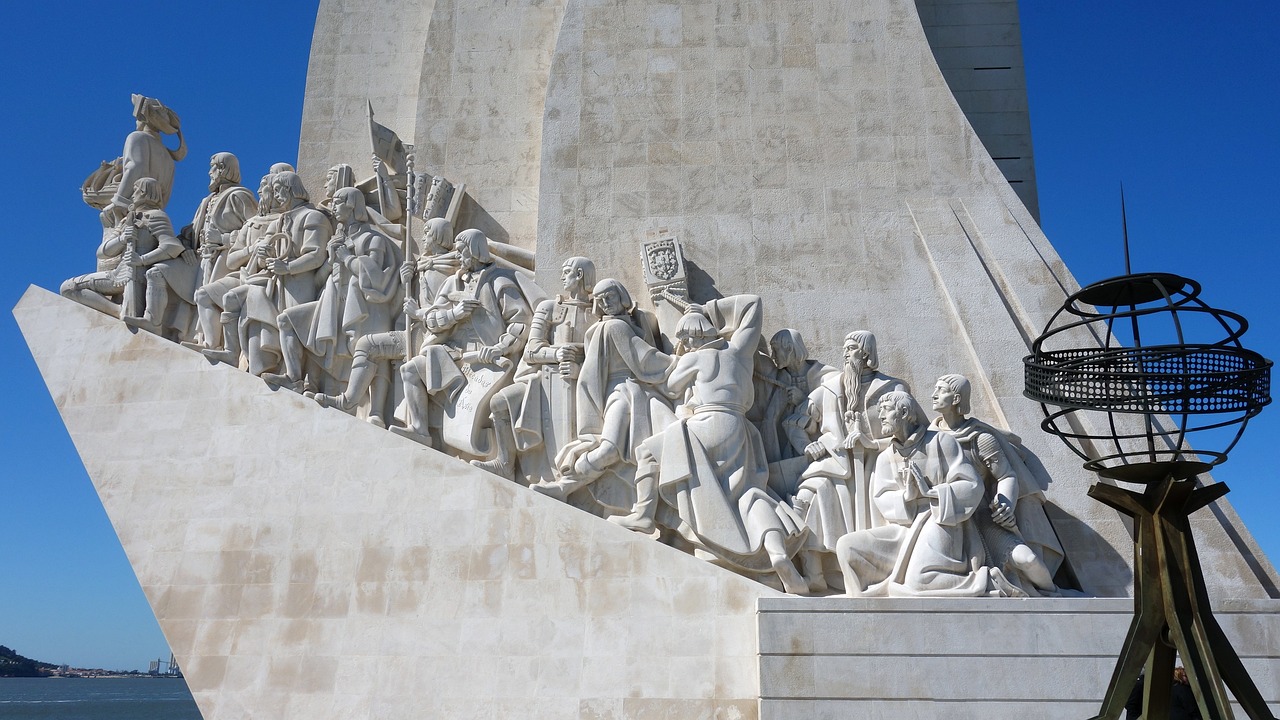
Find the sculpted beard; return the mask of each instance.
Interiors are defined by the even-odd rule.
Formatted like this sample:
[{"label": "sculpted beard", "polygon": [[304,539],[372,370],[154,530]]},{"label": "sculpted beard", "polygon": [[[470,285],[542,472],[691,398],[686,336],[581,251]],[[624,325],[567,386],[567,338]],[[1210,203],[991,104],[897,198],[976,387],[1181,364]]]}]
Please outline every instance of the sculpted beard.
[{"label": "sculpted beard", "polygon": [[851,409],[861,397],[862,389],[862,381],[861,372],[855,369],[850,363],[846,362],[842,374],[842,382],[846,397],[849,401]]}]

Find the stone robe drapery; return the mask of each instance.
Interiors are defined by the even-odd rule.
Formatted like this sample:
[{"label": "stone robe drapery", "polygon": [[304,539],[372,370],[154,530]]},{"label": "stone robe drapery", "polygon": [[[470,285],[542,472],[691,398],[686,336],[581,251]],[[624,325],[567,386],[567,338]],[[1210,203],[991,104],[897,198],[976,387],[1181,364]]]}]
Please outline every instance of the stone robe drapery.
[{"label": "stone robe drapery", "polygon": [[789,401],[787,388],[795,387],[806,397],[819,388],[824,379],[831,375],[838,375],[838,371],[823,363],[813,360],[806,360],[800,372],[794,373],[786,368],[778,368],[770,365],[766,368],[761,382],[757,383],[757,405],[760,414],[758,425],[766,454],[771,462],[797,457],[803,454],[804,446],[794,447],[782,424],[783,420],[803,404],[805,399],[793,406]]},{"label": "stone robe drapery", "polygon": [[613,512],[626,512],[635,501],[634,484],[637,448],[657,430],[676,420],[669,400],[655,388],[666,379],[672,367],[672,358],[655,348],[658,331],[657,321],[652,315],[639,309],[626,315],[606,316],[588,328],[585,339],[584,359],[575,390],[575,405],[577,438],[560,449],[555,458],[556,468],[573,467],[579,457],[607,441],[617,448],[619,456],[602,478],[591,484],[591,494],[597,504]]},{"label": "stone robe drapery", "polygon": [[[419,355],[410,361],[416,368],[425,388],[432,393],[448,388],[451,395],[465,384],[466,378],[450,350],[460,353],[476,351],[483,347],[496,346],[512,325],[519,325],[525,333],[531,319],[531,310],[513,271],[490,264],[474,271],[460,271],[447,279],[440,288],[433,306],[427,310],[426,324],[427,330]],[[452,308],[455,302],[464,297],[479,300],[479,307],[465,320],[454,319]],[[511,350],[523,349],[524,335],[513,338]],[[484,416],[489,413],[488,406],[474,409],[477,415]]]},{"label": "stone robe drapery", "polygon": [[[1051,577],[1058,572],[1065,558],[1065,552],[1044,509],[1045,493],[1051,480],[1047,471],[1035,456],[1023,446],[1019,437],[970,416],[955,430],[946,430],[937,418],[932,425],[935,429],[952,433],[985,481],[987,494],[979,511],[980,527],[990,554],[988,561],[996,566],[1003,566],[1007,560],[1008,547],[1014,539],[1026,543],[1045,565]],[[1014,513],[1018,534],[996,524],[990,518],[989,504],[994,498],[996,478],[991,477],[977,452],[977,439],[984,434],[990,434],[997,442],[1011,473],[1016,477],[1018,489]],[[1034,584],[1021,581],[1020,585],[1029,593],[1035,593]]]},{"label": "stone robe drapery", "polygon": [[596,317],[590,313],[590,302],[559,297],[541,302],[534,313],[528,342],[512,386],[495,395],[494,402],[505,402],[511,421],[520,478],[531,483],[554,480],[554,457],[559,447],[577,437],[574,399],[577,371],[567,377],[561,373],[556,356],[558,347],[566,345],[584,346],[586,331]]},{"label": "stone robe drapery", "polygon": [[696,548],[709,553],[714,561],[738,570],[755,573],[772,571],[772,562],[762,544],[766,533],[778,531],[789,555],[801,545],[806,534],[802,519],[768,491],[768,464],[759,433],[745,416],[753,401],[752,370],[762,322],[761,300],[756,296],[744,295],[712,301],[703,306],[711,323],[729,336],[727,343],[722,337],[677,359],[667,384],[672,392],[684,390],[688,401],[678,414],[679,419],[644,442],[644,449],[658,466],[658,490],[661,501],[657,517],[659,524],[672,528]]},{"label": "stone robe drapery", "polygon": [[353,255],[337,275],[330,274],[317,301],[299,306],[288,312],[296,329],[306,331],[298,336],[305,348],[319,358],[329,374],[340,379],[346,378],[353,343],[364,335],[389,331],[394,323],[399,295],[399,256],[391,240],[367,224],[352,227],[346,247]]},{"label": "stone robe drapery", "polygon": [[[852,532],[837,543],[837,555],[854,573],[861,587],[845,589],[867,595],[913,596],[917,595],[982,596],[992,594],[993,584],[980,532],[972,516],[981,507],[986,487],[954,437],[921,427],[903,444],[896,443],[878,455],[871,485],[873,500],[888,525]],[[919,484],[911,477],[908,466],[914,466],[923,480]]]},{"label": "stone robe drapery", "polygon": [[262,285],[252,280],[246,280],[244,312],[251,333],[261,333],[261,348],[277,355],[280,353],[277,326],[278,315],[283,311],[315,300],[318,293],[314,272],[326,261],[325,248],[333,230],[327,216],[307,203],[279,214],[265,232],[266,236],[274,239],[273,257],[285,260],[293,266],[294,273],[278,277],[268,270],[270,262],[252,258],[243,271],[247,278],[262,278]]},{"label": "stone robe drapery", "polygon": [[[876,418],[877,406],[881,397],[893,390],[910,391],[905,382],[878,372],[864,385],[861,402],[854,402],[852,408],[845,394],[843,372],[832,372],[823,376],[818,386],[796,412],[803,420],[793,421],[793,433],[803,425],[816,426],[816,440],[825,447],[829,455],[809,464],[800,475],[798,491],[803,489],[812,494],[812,500],[804,510],[807,525],[813,533],[810,540],[811,548],[833,552],[840,537],[861,527],[858,521],[860,503],[866,506],[861,513],[869,518],[871,528],[885,523],[869,497],[860,497],[855,484],[854,452],[843,449],[843,442],[854,429],[847,421],[845,414],[851,410],[863,413],[871,439],[882,440],[883,434]],[[874,471],[877,449],[863,449],[863,465],[867,479]],[[803,441],[806,437],[796,433],[793,444]]]},{"label": "stone robe drapery", "polygon": [[203,244],[206,225],[215,228],[223,235],[224,248],[210,258],[202,258],[201,285],[215,281],[228,275],[227,257],[233,243],[233,234],[245,225],[249,219],[256,216],[259,207],[252,193],[245,187],[238,185],[229,185],[203,198],[192,220],[193,236],[199,246]]}]

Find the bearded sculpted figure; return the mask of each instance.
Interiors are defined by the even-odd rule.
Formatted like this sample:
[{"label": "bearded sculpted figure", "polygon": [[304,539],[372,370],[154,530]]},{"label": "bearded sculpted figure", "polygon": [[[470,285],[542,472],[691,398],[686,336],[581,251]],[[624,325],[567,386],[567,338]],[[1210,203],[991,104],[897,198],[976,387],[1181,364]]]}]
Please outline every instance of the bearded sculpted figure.
[{"label": "bearded sculpted figure", "polygon": [[[268,227],[263,237],[253,247],[251,256],[242,271],[245,280],[243,293],[230,293],[223,299],[238,296],[236,301],[229,301],[227,312],[234,312],[234,322],[251,373],[260,376],[275,369],[281,358],[278,317],[282,311],[315,300],[317,296],[316,270],[325,264],[327,246],[333,227],[325,215],[310,204],[308,194],[297,173],[285,170],[273,174],[271,188],[278,214]],[[232,302],[240,304],[236,310],[231,310]]]},{"label": "bearded sculpted figure", "polygon": [[241,173],[238,159],[230,152],[218,152],[210,158],[208,194],[201,202],[192,221],[192,230],[197,241],[201,262],[200,286],[203,286],[227,276],[232,271],[227,265],[227,256],[230,251],[234,235],[258,210],[257,203],[250,191],[241,184]]},{"label": "bearded sculpted figure", "polygon": [[337,229],[328,246],[329,273],[317,301],[297,305],[282,312],[277,320],[285,373],[267,373],[262,376],[268,382],[302,392],[305,381],[317,386],[345,385],[350,369],[352,347],[362,336],[390,332],[395,319],[393,309],[399,299],[399,256],[394,243],[371,224],[363,194],[356,188],[347,187],[336,191],[332,206]]},{"label": "bearded sculpted figure", "polygon": [[806,578],[814,592],[826,589],[827,583],[822,568],[825,554],[833,553],[839,537],[855,530],[884,524],[870,496],[868,487],[876,456],[887,441],[879,423],[868,422],[875,417],[878,400],[890,391],[908,391],[907,383],[880,372],[876,337],[866,330],[847,334],[843,345],[844,365],[840,373],[828,373],[784,425],[793,448],[801,448],[810,463],[802,472],[792,500],[793,507],[803,515],[811,534],[803,554]]},{"label": "bearded sculpted figure", "polygon": [[505,478],[529,484],[553,480],[553,459],[560,446],[577,436],[574,403],[575,389],[582,366],[586,331],[595,319],[591,311],[590,289],[595,285],[595,264],[586,257],[573,257],[564,262],[561,272],[563,294],[540,303],[534,311],[528,340],[513,383],[497,392],[491,402],[496,456],[486,460],[474,460],[472,464]]},{"label": "bearded sculpted figure", "polygon": [[988,552],[988,563],[997,568],[1029,594],[1052,595],[1060,594],[1053,578],[1064,562],[1065,554],[1044,508],[1045,494],[1050,478],[1038,459],[1023,446],[1019,437],[967,415],[970,411],[971,384],[965,376],[952,374],[939,377],[932,397],[934,410],[941,414],[931,424],[934,429],[952,434],[960,443],[970,462],[977,468],[986,488],[985,502],[975,513],[974,517]]}]

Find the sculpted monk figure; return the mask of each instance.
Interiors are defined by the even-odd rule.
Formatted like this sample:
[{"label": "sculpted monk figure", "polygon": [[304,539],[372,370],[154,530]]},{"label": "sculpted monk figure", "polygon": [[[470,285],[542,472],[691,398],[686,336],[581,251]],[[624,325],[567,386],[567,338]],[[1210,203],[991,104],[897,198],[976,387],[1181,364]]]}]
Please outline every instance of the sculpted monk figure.
[{"label": "sculpted monk figure", "polygon": [[802,520],[768,491],[768,465],[758,431],[745,417],[754,400],[752,373],[764,315],[759,296],[741,295],[690,306],[677,325],[678,353],[665,384],[670,394],[681,393],[685,401],[677,409],[678,419],[641,444],[637,460],[637,503],[631,514],[610,519],[637,531],[652,531],[657,523],[671,530],[697,550],[712,555],[717,562],[746,573],[776,573],[787,593],[808,593],[808,585],[790,560],[806,534]]},{"label": "sculpted monk figure", "polygon": [[392,241],[370,223],[363,194],[357,188],[347,187],[338,190],[331,204],[337,229],[328,246],[329,272],[318,300],[294,306],[281,313],[278,322],[285,374],[265,373],[264,380],[301,392],[305,380],[319,386],[345,385],[350,369],[352,346],[363,336],[391,331],[399,305],[398,252]]},{"label": "sculpted monk figure", "polygon": [[953,435],[931,430],[922,410],[910,393],[893,390],[882,397],[877,408],[882,433],[890,438],[890,446],[877,456],[871,487],[873,501],[887,524],[849,533],[837,541],[837,555],[848,595],[918,595],[981,596],[999,594],[1019,594],[997,569],[988,566],[981,534],[973,516],[983,504],[985,486]]},{"label": "sculpted monk figure", "polygon": [[[454,249],[460,262],[459,270],[445,281],[432,305],[422,309],[412,297],[405,300],[405,309],[412,319],[425,325],[427,333],[420,353],[401,368],[407,411],[407,429],[396,431],[428,444],[431,438],[431,402],[443,409],[457,410],[455,402],[466,386],[480,377],[490,383],[461,414],[441,420],[461,425],[489,415],[489,398],[483,395],[503,383],[503,367],[514,369],[512,361],[523,349],[532,313],[513,271],[496,265],[489,251],[487,237],[480,230],[468,229],[456,236]],[[489,366],[482,375],[477,375],[477,366]],[[471,434],[471,429],[461,429],[463,437]],[[472,443],[460,442],[469,446],[464,452],[475,449]]]},{"label": "sculpted monk figure", "polygon": [[563,294],[541,302],[534,311],[529,336],[514,383],[496,392],[491,401],[496,453],[492,459],[472,461],[474,465],[505,478],[528,484],[553,480],[553,460],[560,446],[577,436],[573,399],[584,356],[584,345],[587,329],[596,319],[591,310],[590,290],[595,284],[595,264],[586,257],[573,257],[564,262],[561,272]]},{"label": "sculpted monk figure", "polygon": [[208,194],[201,202],[192,221],[192,230],[197,241],[201,262],[200,286],[203,286],[227,276],[231,271],[227,266],[227,258],[234,235],[258,210],[257,203],[250,191],[241,184],[241,172],[237,157],[230,152],[218,152],[210,158]]},{"label": "sculpted monk figure", "polygon": [[963,375],[951,374],[939,377],[933,393],[933,409],[941,414],[932,424],[935,429],[951,433],[960,443],[971,463],[978,469],[986,488],[985,504],[974,515],[988,552],[988,563],[999,568],[1029,594],[1058,594],[1053,577],[1064,561],[1064,551],[1044,509],[1045,496],[1049,478],[1041,463],[1022,444],[1018,437],[967,415],[970,411],[971,384]]}]

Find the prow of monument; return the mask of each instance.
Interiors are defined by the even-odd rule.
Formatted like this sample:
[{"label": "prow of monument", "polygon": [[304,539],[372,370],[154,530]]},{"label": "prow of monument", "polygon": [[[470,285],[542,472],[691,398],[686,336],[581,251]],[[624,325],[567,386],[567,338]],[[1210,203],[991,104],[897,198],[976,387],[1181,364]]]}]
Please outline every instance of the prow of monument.
[{"label": "prow of monument", "polygon": [[[1041,428],[1041,407],[1023,397],[1023,356],[1066,298],[1081,289],[1039,227],[1016,4],[947,0],[500,2],[322,0],[316,24],[297,167],[241,168],[232,147],[209,158],[210,193],[197,209],[167,206],[175,172],[204,172],[203,158],[186,159],[178,109],[139,95],[121,156],[86,179],[83,196],[103,221],[95,271],[65,281],[58,295],[32,287],[13,311],[205,720],[381,718],[1080,718],[1095,715],[1134,612],[1134,539],[1130,518],[1086,494],[1099,477]],[[1279,700],[1280,577],[1223,498],[1190,518],[1217,617],[1272,708]]]}]

